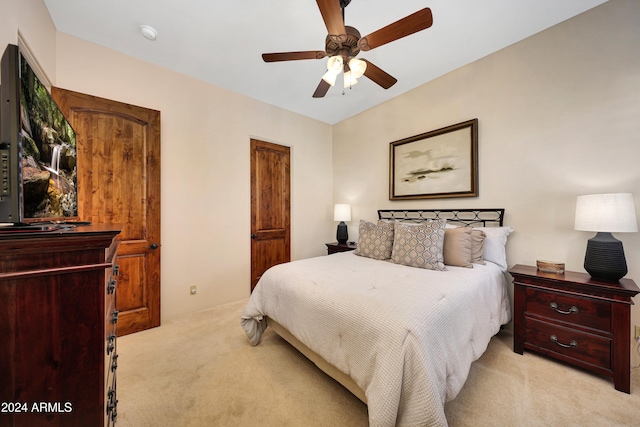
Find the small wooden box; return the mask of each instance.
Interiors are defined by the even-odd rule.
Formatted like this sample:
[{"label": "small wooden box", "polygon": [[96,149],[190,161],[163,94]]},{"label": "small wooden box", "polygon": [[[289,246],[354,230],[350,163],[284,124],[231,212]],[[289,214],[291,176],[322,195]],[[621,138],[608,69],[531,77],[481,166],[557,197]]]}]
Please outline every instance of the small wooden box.
[{"label": "small wooden box", "polygon": [[559,274],[563,274],[565,270],[565,264],[563,263],[555,262],[551,261],[537,260],[536,262],[538,270],[545,272],[547,272]]}]

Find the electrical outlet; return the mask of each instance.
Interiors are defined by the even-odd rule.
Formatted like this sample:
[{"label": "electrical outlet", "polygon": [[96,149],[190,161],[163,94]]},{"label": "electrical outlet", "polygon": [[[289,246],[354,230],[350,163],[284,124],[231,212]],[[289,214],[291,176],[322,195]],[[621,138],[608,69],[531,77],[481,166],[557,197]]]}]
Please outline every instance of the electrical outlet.
[{"label": "electrical outlet", "polygon": [[638,341],[640,341],[640,326],[636,325],[635,328],[634,339]]},{"label": "electrical outlet", "polygon": [[190,288],[190,293],[191,295],[195,295],[197,292],[197,286],[195,285],[191,285]]}]

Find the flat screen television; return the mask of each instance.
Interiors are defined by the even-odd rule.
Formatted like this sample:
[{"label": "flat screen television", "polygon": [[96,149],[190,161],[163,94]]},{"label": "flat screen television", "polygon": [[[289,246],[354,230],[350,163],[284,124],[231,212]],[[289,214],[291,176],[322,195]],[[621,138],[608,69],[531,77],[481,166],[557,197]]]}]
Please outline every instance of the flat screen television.
[{"label": "flat screen television", "polygon": [[1,59],[0,104],[0,171],[2,180],[0,190],[0,224],[21,225],[37,223],[60,222],[78,219],[76,134],[51,96],[17,46],[9,44]]}]

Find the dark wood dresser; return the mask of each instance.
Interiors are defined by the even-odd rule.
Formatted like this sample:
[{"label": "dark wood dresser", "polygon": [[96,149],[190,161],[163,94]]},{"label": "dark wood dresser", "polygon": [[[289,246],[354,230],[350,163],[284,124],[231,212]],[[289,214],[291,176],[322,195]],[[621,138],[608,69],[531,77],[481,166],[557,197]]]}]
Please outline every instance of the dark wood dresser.
[{"label": "dark wood dresser", "polygon": [[118,312],[116,308],[116,277],[118,272],[116,257],[118,228],[100,225],[60,229],[52,231],[0,232],[0,406],[0,427],[13,426],[72,426],[85,427],[114,425],[117,417],[116,380],[117,357],[115,332]]},{"label": "dark wood dresser", "polygon": [[543,354],[605,376],[612,377],[616,389],[630,394],[630,353],[631,331],[630,308],[633,303],[631,298],[640,292],[640,290],[632,280],[626,278],[614,283],[595,280],[585,273],[567,272],[560,274],[543,272],[532,266],[516,265],[509,271],[514,279],[514,352],[522,354],[525,349]]}]

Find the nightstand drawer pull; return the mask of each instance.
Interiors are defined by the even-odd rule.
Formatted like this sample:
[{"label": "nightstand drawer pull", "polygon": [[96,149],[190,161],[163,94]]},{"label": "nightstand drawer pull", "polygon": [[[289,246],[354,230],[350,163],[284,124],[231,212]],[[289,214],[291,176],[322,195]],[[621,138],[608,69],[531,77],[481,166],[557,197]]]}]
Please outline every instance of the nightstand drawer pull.
[{"label": "nightstand drawer pull", "polygon": [[559,310],[558,307],[557,303],[553,302],[550,305],[551,309],[561,314],[570,315],[568,314],[578,313],[579,309],[575,306],[571,306],[571,308],[567,311]]},{"label": "nightstand drawer pull", "polygon": [[571,341],[568,345],[563,343],[559,342],[557,336],[555,335],[551,335],[550,337],[551,341],[560,346],[566,348],[576,348],[578,347],[578,343],[574,340]]}]

